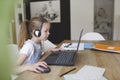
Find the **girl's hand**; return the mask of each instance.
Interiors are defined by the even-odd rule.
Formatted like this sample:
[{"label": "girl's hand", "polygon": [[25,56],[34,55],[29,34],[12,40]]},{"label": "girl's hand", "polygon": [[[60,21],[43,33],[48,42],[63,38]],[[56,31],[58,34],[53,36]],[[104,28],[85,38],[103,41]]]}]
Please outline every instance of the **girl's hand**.
[{"label": "girl's hand", "polygon": [[55,51],[60,51],[62,49],[60,48],[54,48],[50,50],[54,52]]},{"label": "girl's hand", "polygon": [[49,67],[48,66],[46,62],[42,61],[43,62],[38,62],[34,64],[32,64],[29,68],[30,71],[33,71],[39,73],[42,71],[44,71],[44,69],[39,66],[43,66],[45,68]]}]

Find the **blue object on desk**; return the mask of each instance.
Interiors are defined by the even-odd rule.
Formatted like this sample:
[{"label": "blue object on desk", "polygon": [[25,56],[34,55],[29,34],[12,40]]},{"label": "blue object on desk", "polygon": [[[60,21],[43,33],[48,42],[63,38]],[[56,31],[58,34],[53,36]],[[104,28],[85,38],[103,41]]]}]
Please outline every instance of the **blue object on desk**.
[{"label": "blue object on desk", "polygon": [[93,43],[84,43],[84,49],[90,49],[95,45]]}]

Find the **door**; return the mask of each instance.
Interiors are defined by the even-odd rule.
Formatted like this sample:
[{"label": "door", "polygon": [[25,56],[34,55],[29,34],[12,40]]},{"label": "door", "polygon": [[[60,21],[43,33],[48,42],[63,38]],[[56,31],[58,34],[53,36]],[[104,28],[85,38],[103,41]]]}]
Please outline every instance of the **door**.
[{"label": "door", "polygon": [[83,27],[84,31],[83,29],[83,34],[85,34],[87,32],[93,31],[93,27],[94,21],[93,22],[94,8],[94,0],[71,0],[71,39],[74,40],[78,40],[80,31]]},{"label": "door", "polygon": [[95,0],[95,12],[94,10],[95,14],[94,16],[95,18],[94,31],[97,32],[101,33],[104,37],[105,39],[112,40],[113,36],[113,20],[114,6],[114,0]]}]

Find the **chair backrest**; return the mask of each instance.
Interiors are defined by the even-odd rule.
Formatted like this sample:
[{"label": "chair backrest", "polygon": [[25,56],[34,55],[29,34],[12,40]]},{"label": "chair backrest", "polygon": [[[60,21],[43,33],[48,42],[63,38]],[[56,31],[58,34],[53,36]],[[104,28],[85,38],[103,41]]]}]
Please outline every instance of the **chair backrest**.
[{"label": "chair backrest", "polygon": [[18,57],[19,52],[18,45],[16,44],[8,44],[7,48],[8,46],[8,49],[9,53],[10,52],[11,59],[12,61],[13,66],[14,65]]},{"label": "chair backrest", "polygon": [[[11,62],[12,66],[14,66],[18,58],[19,51],[18,46],[17,44],[8,44],[7,46],[9,53],[10,51],[10,56],[12,63]],[[11,80],[16,80],[16,79],[18,76],[19,75],[11,74]]]},{"label": "chair backrest", "polygon": [[105,39],[100,33],[94,32],[89,32],[85,34],[81,37],[81,40],[93,40],[97,41],[101,40],[105,40]]}]

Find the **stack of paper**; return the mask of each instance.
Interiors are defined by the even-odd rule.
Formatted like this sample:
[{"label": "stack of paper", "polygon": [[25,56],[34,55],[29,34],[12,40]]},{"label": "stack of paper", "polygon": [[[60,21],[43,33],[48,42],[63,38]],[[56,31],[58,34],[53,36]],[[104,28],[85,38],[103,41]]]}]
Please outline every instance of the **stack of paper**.
[{"label": "stack of paper", "polygon": [[92,66],[86,65],[81,69],[77,72],[78,73],[72,74],[64,75],[65,80],[107,80],[104,76],[103,78],[104,71],[105,73],[105,69],[103,68]]},{"label": "stack of paper", "polygon": [[[63,50],[77,50],[77,47],[78,43],[77,42],[74,42],[70,43],[63,43],[60,48]],[[84,50],[84,43],[80,43],[78,50]]]}]

